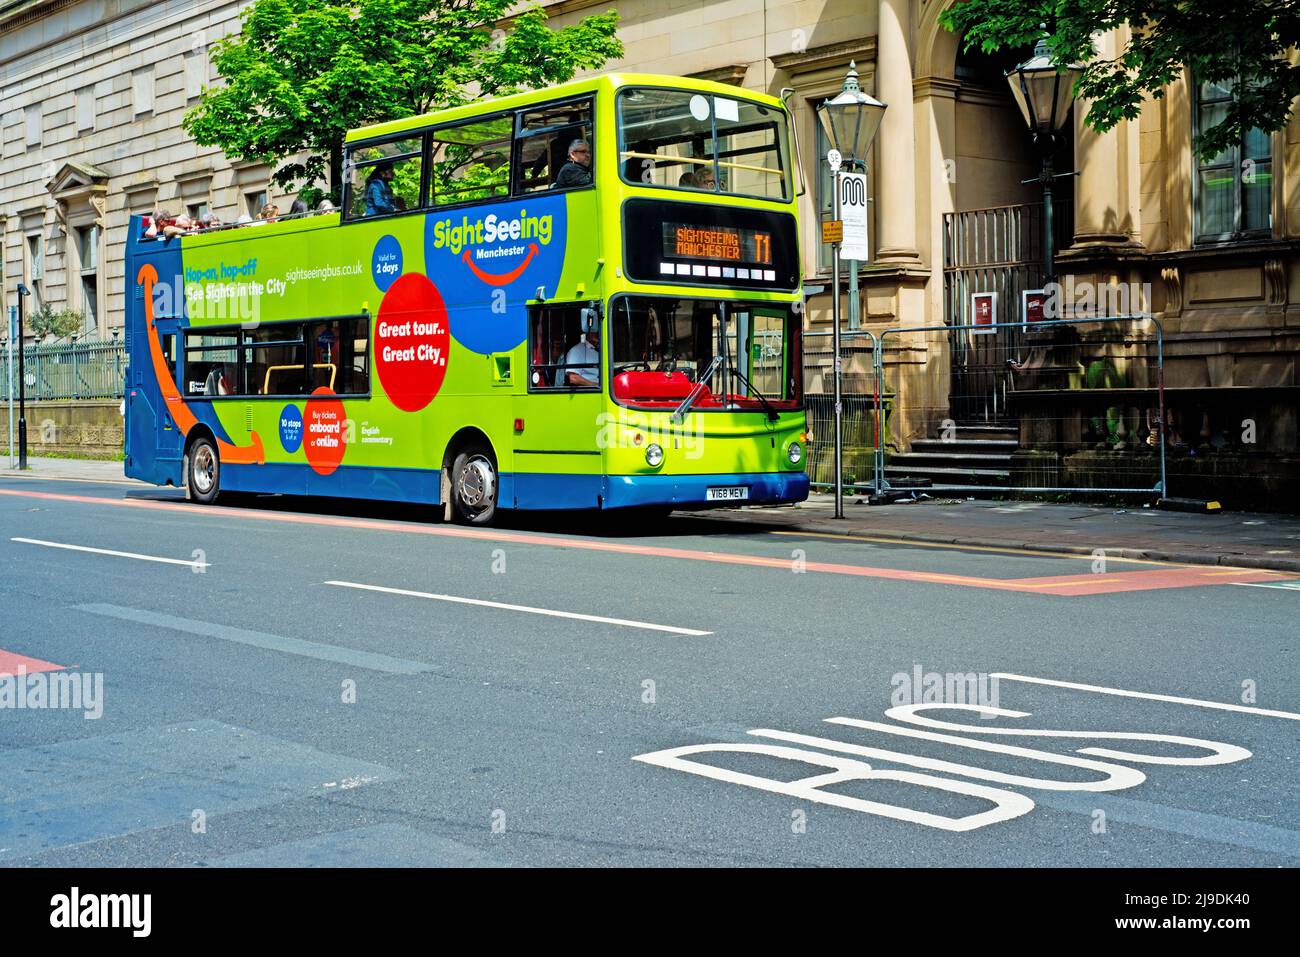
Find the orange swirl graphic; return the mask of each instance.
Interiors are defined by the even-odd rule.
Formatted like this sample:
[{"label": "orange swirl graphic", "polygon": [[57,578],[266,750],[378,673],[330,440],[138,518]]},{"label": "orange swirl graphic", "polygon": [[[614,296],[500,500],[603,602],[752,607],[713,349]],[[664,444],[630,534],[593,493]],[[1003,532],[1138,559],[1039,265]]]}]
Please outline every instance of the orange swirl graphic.
[{"label": "orange swirl graphic", "polygon": [[[138,272],[137,283],[143,286],[145,313],[149,337],[149,345],[154,373],[169,412],[182,435],[187,436],[192,428],[198,423],[197,417],[184,401],[173,379],[161,346],[155,323],[152,289],[158,280],[157,272],[152,263],[144,263]],[[217,438],[219,456],[223,463],[246,464],[263,464],[265,460],[263,444],[258,432],[252,432],[250,446],[235,446]]]},{"label": "orange swirl graphic", "polygon": [[490,285],[499,286],[509,285],[522,275],[528,266],[531,260],[540,250],[536,243],[530,243],[528,252],[523,261],[515,268],[507,273],[498,275],[488,273],[482,269],[473,261],[470,250],[466,249],[462,256],[463,260],[477,278]]}]

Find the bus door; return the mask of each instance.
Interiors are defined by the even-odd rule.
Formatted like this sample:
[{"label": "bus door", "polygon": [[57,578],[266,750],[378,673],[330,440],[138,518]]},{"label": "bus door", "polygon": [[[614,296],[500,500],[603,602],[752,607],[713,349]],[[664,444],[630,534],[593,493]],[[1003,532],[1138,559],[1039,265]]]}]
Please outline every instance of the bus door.
[{"label": "bus door", "polygon": [[534,304],[528,308],[528,351],[529,365],[527,391],[515,397],[515,417],[525,428],[515,433],[515,505],[521,508],[576,508],[597,507],[602,490],[603,458],[599,440],[603,423],[605,378],[607,371],[603,317],[598,306],[590,302]]},{"label": "bus door", "polygon": [[[174,422],[172,413],[155,382],[150,381],[153,387],[148,393],[151,402],[156,403],[155,430],[156,456],[160,461],[180,459],[183,449],[184,437]],[[163,355],[166,362],[173,382],[177,381],[178,356],[180,348],[178,323],[175,318],[157,319],[155,323]]]},{"label": "bus door", "polygon": [[[133,297],[128,301],[129,313],[128,362],[125,392],[127,475],[157,484],[180,484],[184,436],[177,427],[165,400],[154,367],[141,285],[135,284]],[[171,317],[156,317],[155,322],[161,348],[170,373],[175,381],[179,343],[178,319]]]}]

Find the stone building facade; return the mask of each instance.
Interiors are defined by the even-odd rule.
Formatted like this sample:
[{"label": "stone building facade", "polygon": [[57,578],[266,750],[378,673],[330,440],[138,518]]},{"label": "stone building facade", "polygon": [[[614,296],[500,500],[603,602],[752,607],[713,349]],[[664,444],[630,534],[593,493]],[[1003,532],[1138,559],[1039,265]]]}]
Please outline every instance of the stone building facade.
[{"label": "stone building facade", "polygon": [[238,0],[6,0],[0,4],[0,211],[3,224],[3,305],[13,305],[20,280],[34,292],[29,311],[43,303],[76,310],[84,316],[82,335],[107,339],[123,325],[122,253],[128,216],[161,207],[176,212],[212,212],[230,220],[264,202],[270,188],[268,166],[230,163],[219,150],[196,147],[181,128],[181,118],[213,77],[206,50],[214,40],[238,29]]},{"label": "stone building facade", "polygon": [[[830,327],[829,256],[819,240],[818,221],[829,217],[829,175],[814,109],[839,87],[850,61],[856,62],[863,89],[888,105],[869,156],[871,259],[860,268],[860,328],[873,332],[970,322],[970,292],[1000,289],[999,321],[1019,320],[1021,290],[1041,286],[1041,188],[1031,182],[1039,163],[1004,72],[1030,55],[1029,49],[994,58],[961,50],[960,39],[939,25],[940,14],[957,0],[618,0],[552,0],[544,6],[560,25],[614,4],[621,15],[626,58],[605,68],[695,75],[777,95],[789,87],[808,185],[801,214],[809,331]],[[1057,275],[1072,314],[1118,310],[1150,313],[1163,329],[1167,437],[1174,494],[1223,494],[1235,503],[1292,509],[1300,475],[1297,447],[1300,369],[1300,110],[1278,134],[1253,134],[1229,155],[1200,163],[1191,149],[1198,123],[1213,123],[1229,91],[1201,85],[1187,72],[1140,113],[1103,136],[1084,126],[1087,103],[1075,103],[1055,169],[1077,174],[1057,181]],[[893,333],[886,355],[886,389],[896,392],[890,442],[896,452],[935,434],[942,421],[972,416],[972,405],[954,391],[1006,388],[1006,373],[961,381],[950,335]],[[1028,419],[1062,430],[1098,414],[1134,448],[1160,414],[1118,387],[1102,408],[1021,407],[1020,450],[1036,444]],[[1071,467],[1057,451],[1043,481],[1095,487],[1102,475],[1124,474],[1125,462],[1080,453]],[[1115,57],[1127,38],[1120,30],[1100,37],[1101,54]],[[869,390],[865,367],[848,364],[846,388]],[[1131,466],[1127,481],[1151,484],[1141,463]],[[1155,383],[1158,372],[1148,360],[1144,382]],[[1046,446],[1065,448],[1068,437],[1057,434]],[[1092,307],[1076,291],[1094,291]],[[1135,334],[1151,339],[1150,325]]]}]

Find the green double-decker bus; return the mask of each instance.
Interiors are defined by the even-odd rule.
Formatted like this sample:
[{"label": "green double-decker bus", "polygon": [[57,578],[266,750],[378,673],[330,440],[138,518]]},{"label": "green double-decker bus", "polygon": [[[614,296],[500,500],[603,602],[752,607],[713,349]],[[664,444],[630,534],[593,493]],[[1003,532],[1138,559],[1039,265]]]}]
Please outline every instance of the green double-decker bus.
[{"label": "green double-decker bus", "polygon": [[683,509],[797,502],[807,497],[800,343],[802,296],[787,111],[778,99],[706,81],[628,74],[604,76],[352,131],[346,139],[342,209],[168,236],[143,217],[132,218],[127,247],[128,368],[126,475],[159,484],[184,485],[194,500],[212,503],[222,491],[307,494],[441,504],[462,523],[487,524],[504,509]]}]

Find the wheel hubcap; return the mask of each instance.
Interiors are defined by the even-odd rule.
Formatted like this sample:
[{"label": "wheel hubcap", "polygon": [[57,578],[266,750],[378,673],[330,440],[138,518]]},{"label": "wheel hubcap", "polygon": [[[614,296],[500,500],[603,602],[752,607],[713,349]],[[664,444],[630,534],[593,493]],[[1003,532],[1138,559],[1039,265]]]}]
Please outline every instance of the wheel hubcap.
[{"label": "wheel hubcap", "polygon": [[215,460],[209,447],[201,446],[195,454],[191,476],[197,491],[205,495],[212,489],[215,479]]},{"label": "wheel hubcap", "polygon": [[471,510],[479,510],[488,505],[494,499],[496,480],[491,463],[481,456],[475,456],[466,463],[462,469],[457,482],[458,494],[464,506]]}]

